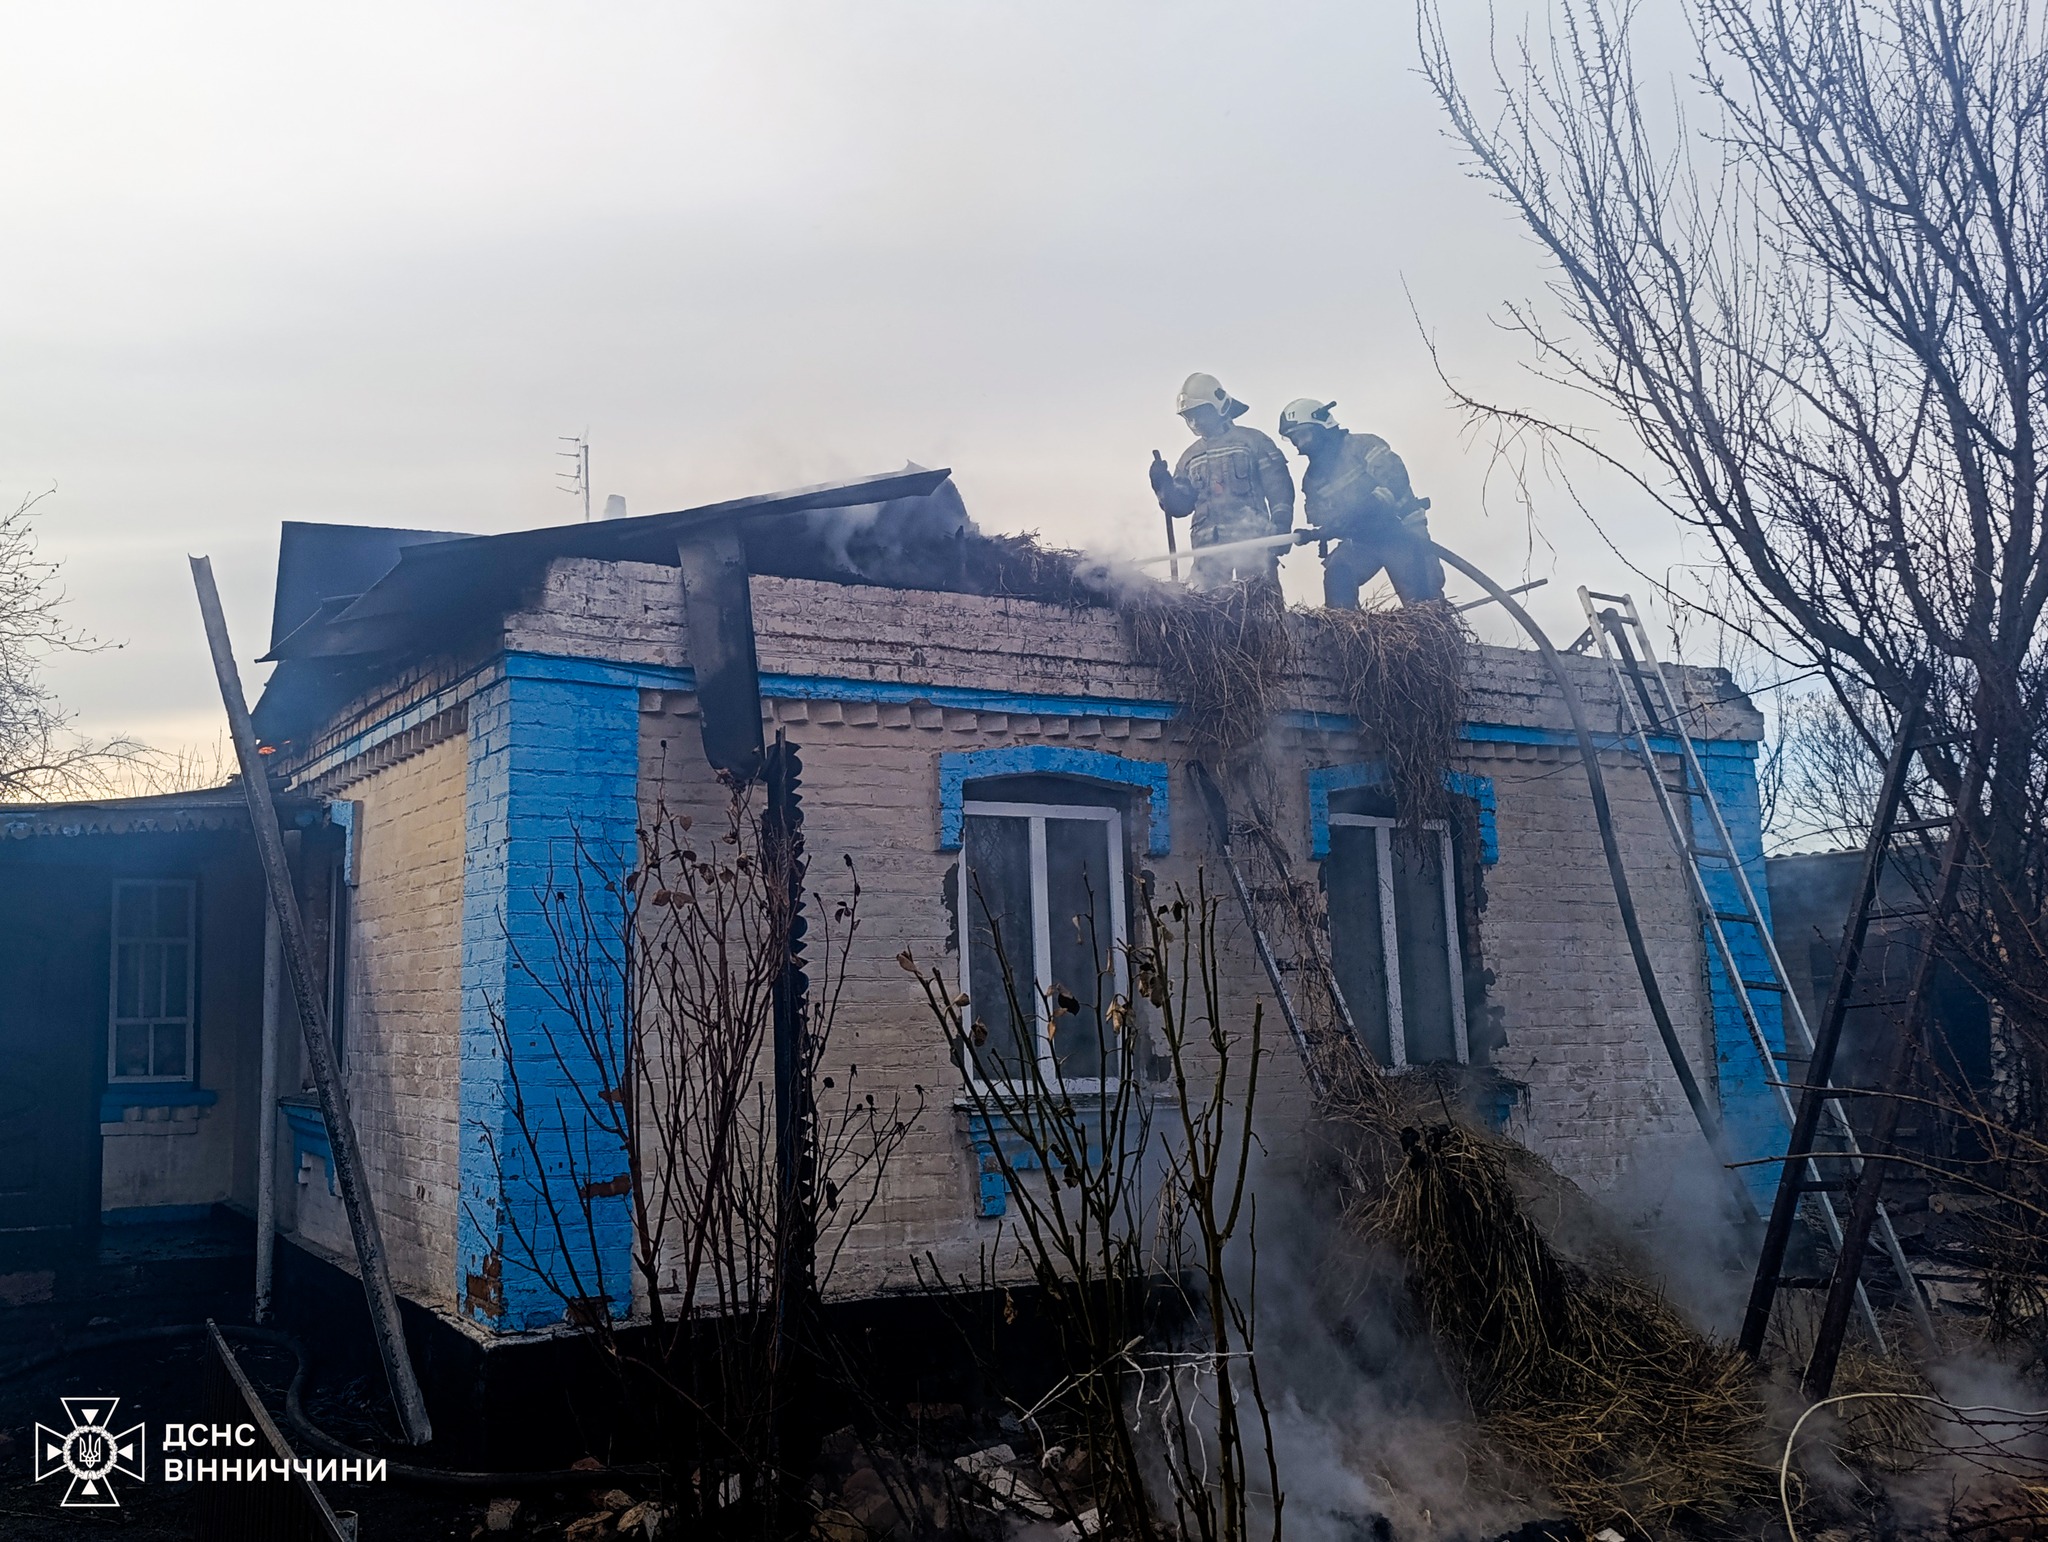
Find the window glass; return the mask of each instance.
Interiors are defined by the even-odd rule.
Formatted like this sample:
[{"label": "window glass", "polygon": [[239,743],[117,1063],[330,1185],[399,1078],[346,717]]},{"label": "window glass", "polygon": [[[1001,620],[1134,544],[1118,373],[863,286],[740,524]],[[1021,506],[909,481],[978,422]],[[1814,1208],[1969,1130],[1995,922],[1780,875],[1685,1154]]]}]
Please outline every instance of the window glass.
[{"label": "window glass", "polygon": [[108,1076],[114,1080],[189,1079],[192,1075],[194,985],[194,885],[188,880],[121,880],[114,885],[112,956],[110,960]]},{"label": "window glass", "polygon": [[960,905],[970,1017],[987,1031],[976,1058],[983,1076],[1019,1079],[1031,1060],[1048,1082],[1094,1082],[1105,1076],[1109,1054],[1103,1041],[1103,1020],[1111,999],[1121,993],[1124,968],[1123,822],[1120,809],[1088,805],[970,799],[965,805]]},{"label": "window glass", "polygon": [[1028,820],[970,817],[965,820],[963,846],[965,890],[960,903],[966,935],[971,1020],[985,1029],[988,1037],[977,1049],[978,1063],[985,1076],[1015,1076],[1020,1068],[1020,1046],[1032,1043],[1036,995],[1034,963],[1036,940],[1032,919],[1030,828]]},{"label": "window glass", "polygon": [[151,885],[154,892],[156,917],[155,936],[162,938],[184,939],[189,929],[190,889],[182,883]]},{"label": "window glass", "polygon": [[116,908],[118,937],[125,938],[147,937],[154,933],[154,885],[139,883],[118,885]]},{"label": "window glass", "polygon": [[1382,933],[1381,889],[1377,855],[1378,833],[1373,827],[1333,824],[1330,833],[1330,854],[1325,866],[1328,914],[1334,967],[1348,1008],[1369,1052],[1381,1066],[1392,1064],[1387,986]]},{"label": "window glass", "polygon": [[164,997],[163,992],[166,950],[162,945],[151,943],[133,943],[128,945],[137,958],[140,980],[140,993],[137,1016],[154,1019],[164,1015]]},{"label": "window glass", "polygon": [[133,1018],[141,1015],[141,957],[139,948],[129,946],[116,948],[115,967],[114,1015],[118,1018]]},{"label": "window glass", "polygon": [[159,1023],[154,1026],[154,1052],[151,1072],[154,1076],[183,1078],[186,1074],[185,1055],[186,1048],[183,1024]]},{"label": "window glass", "polygon": [[[1464,975],[1456,933],[1450,835],[1443,825],[1433,822],[1420,831],[1400,831],[1391,817],[1333,813],[1324,876],[1333,960],[1339,985],[1366,1047],[1383,1066],[1466,1060],[1468,1054],[1464,1018]],[[1390,980],[1388,965],[1390,955],[1396,964]]]},{"label": "window glass", "polygon": [[348,962],[352,896],[344,868],[338,861],[331,870],[330,886],[328,981],[327,1001],[330,1032],[337,1064],[346,1072],[348,1061]]},{"label": "window glass", "polygon": [[1412,1064],[1459,1060],[1451,1001],[1452,951],[1447,933],[1444,894],[1444,833],[1434,830],[1389,832],[1380,830],[1382,840],[1391,834],[1391,858],[1407,1058]]},{"label": "window glass", "polygon": [[[1092,1079],[1109,1074],[1103,1063],[1102,1016],[1114,994],[1115,960],[1108,822],[1052,819],[1045,820],[1052,1004],[1051,1039],[1062,1077]],[[1079,1009],[1064,1006],[1071,999]]]},{"label": "window glass", "polygon": [[146,1077],[150,1074],[150,1043],[151,1027],[147,1024],[123,1023],[115,1027],[114,1076]]}]

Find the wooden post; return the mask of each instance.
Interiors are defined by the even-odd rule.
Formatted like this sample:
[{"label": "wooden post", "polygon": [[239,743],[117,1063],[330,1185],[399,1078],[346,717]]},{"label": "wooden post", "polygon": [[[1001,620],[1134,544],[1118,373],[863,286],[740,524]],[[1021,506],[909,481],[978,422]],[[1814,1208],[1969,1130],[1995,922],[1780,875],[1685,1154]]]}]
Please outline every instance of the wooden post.
[{"label": "wooden post", "polygon": [[1875,1090],[1879,1093],[1850,1210],[1842,1223],[1842,1236],[1814,1346],[1802,1380],[1802,1393],[1813,1403],[1829,1397],[1860,1276],[1864,1254],[1874,1224],[1903,1107],[1897,1095],[1904,1092],[1916,1059],[1942,954],[1937,931],[1954,906],[1972,850],[1972,822],[1985,785],[1990,752],[1987,734],[1980,729],[1965,772],[1961,794],[1952,810],[1950,828],[1933,892],[1927,904],[1922,945],[1898,1020],[1888,1063]]},{"label": "wooden post", "polygon": [[817,1116],[807,977],[803,960],[805,863],[800,792],[802,764],[796,746],[779,730],[763,761],[767,799],[761,822],[761,856],[786,908],[783,953],[772,992],[777,1200],[776,1251],[770,1370],[774,1460],[778,1475],[776,1505],[784,1525],[800,1531],[797,1520],[822,1433],[815,1418],[815,1333],[818,1323],[816,1261]]},{"label": "wooden post", "polygon": [[1798,1212],[1803,1177],[1820,1177],[1807,1159],[1814,1150],[1822,1116],[1833,1092],[1831,1080],[1843,1030],[1855,990],[1871,918],[1885,874],[1893,828],[1904,793],[1923,720],[1930,674],[1924,665],[1914,675],[1876,807],[1831,989],[1813,1041],[1805,1080],[1758,1262],[1738,1346],[1752,1360],[1761,1356],[1785,1258]]},{"label": "wooden post", "polygon": [[254,1318],[259,1325],[270,1319],[275,1231],[276,1148],[278,1059],[283,967],[280,932],[274,909],[265,906],[264,956],[258,1113],[259,1133]]},{"label": "wooden post", "polygon": [[191,557],[190,561],[209,646],[235,748],[270,903],[281,938],[285,968],[298,1008],[301,1028],[333,1154],[337,1184],[346,1207],[365,1294],[396,1407],[407,1439],[416,1446],[432,1439],[432,1429],[408,1351],[379,1226],[366,1179],[296,898],[291,883],[273,799],[239,678],[209,557]]}]

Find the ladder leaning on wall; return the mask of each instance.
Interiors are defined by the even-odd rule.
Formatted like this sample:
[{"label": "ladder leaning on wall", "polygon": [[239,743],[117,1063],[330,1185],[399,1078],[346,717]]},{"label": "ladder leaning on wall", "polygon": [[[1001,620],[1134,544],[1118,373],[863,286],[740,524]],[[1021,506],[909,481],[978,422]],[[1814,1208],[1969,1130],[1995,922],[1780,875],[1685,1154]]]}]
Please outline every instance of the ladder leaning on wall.
[{"label": "ladder leaning on wall", "polygon": [[[1613,676],[1631,746],[1647,776],[1706,933],[1770,1083],[1788,1135],[1797,1115],[1789,1093],[1788,1057],[1811,1057],[1814,1038],[1696,751],[1685,708],[1671,689],[1632,596],[1597,593],[1582,586],[1578,591],[1589,626],[1572,651],[1594,644]],[[1918,1326],[1932,1339],[1926,1304],[1887,1213],[1879,1206],[1874,1225]],[[1807,1158],[1804,1188],[1832,1246],[1839,1249],[1844,1233],[1829,1191],[1841,1185],[1824,1179],[1812,1157]],[[1828,1100],[1822,1117],[1838,1154],[1855,1173],[1863,1166],[1854,1131],[1837,1101]],[[1730,941],[1729,927],[1753,930],[1767,978],[1745,977]],[[1788,1041],[1786,1052],[1772,1048],[1756,1003],[1757,992],[1778,997]],[[1668,735],[1677,743],[1681,783],[1669,784],[1657,763],[1653,736]],[[1856,1286],[1856,1307],[1874,1345],[1883,1353],[1887,1342],[1861,1281]],[[1702,861],[1714,863],[1729,878],[1736,904],[1715,900]],[[1711,844],[1701,844],[1701,823]]]}]

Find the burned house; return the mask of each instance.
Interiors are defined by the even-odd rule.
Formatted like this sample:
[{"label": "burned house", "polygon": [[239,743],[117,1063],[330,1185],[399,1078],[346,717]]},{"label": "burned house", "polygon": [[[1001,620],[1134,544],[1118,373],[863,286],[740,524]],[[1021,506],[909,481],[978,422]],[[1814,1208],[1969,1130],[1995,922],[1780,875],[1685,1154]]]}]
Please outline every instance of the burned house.
[{"label": "burned house", "polygon": [[[704,754],[706,645],[687,614],[675,543],[702,511],[477,537],[345,526],[285,525],[268,653],[277,663],[254,714],[292,834],[298,893],[323,971],[337,1052],[398,1292],[473,1340],[561,1324],[562,1298],[523,1263],[547,1187],[579,1181],[567,1167],[507,1169],[508,1108],[541,1099],[572,1123],[581,1104],[545,1055],[510,1066],[506,1048],[553,1009],[531,966],[561,946],[548,898],[588,850],[628,853],[656,806],[715,818],[726,797]],[[1135,649],[1113,592],[1029,545],[977,532],[941,472],[865,484],[752,501],[739,512],[764,730],[801,748],[806,839],[823,894],[848,857],[862,887],[862,932],[848,957],[835,1048],[873,1094],[923,1106],[831,1283],[840,1296],[908,1289],[917,1258],[965,1265],[1003,1223],[1003,1187],[978,1148],[1000,1138],[957,1103],[958,1069],[895,954],[945,961],[969,999],[994,990],[961,910],[970,880],[1029,935],[1036,983],[1053,983],[1063,916],[1087,912],[1120,938],[1140,876],[1158,892],[1216,866],[1213,834],[1188,777],[1182,701]],[[1271,829],[1327,898],[1329,947],[1361,1035],[1383,1065],[1466,1066],[1492,1117],[1587,1188],[1702,1152],[1623,939],[1565,706],[1534,652],[1476,649],[1448,792],[1460,813],[1397,843],[1382,751],[1387,725],[1356,721],[1306,618],[1303,647],[1259,754]],[[9,978],[41,983],[0,995],[0,1054],[34,1071],[0,1093],[1,1212],[10,1224],[72,1224],[256,1201],[260,1121],[275,1120],[280,1235],[291,1249],[344,1271],[354,1267],[323,1119],[302,1085],[287,1005],[279,1106],[257,1108],[264,927],[246,816],[231,789],[184,798],[0,812]],[[1765,1069],[1738,1017],[1639,767],[1608,737],[1613,812],[1648,946],[1687,1052],[1747,1156],[1778,1140]],[[1756,713],[1720,672],[1682,671],[1700,757],[1761,890]],[[608,1255],[617,1309],[632,1310],[631,1219],[622,1196],[573,1245]],[[1242,913],[1225,913],[1226,993],[1245,1011],[1271,993]],[[1603,732],[1617,727],[1611,681],[1594,660],[1566,659]],[[1300,1067],[1272,1034],[1273,1108],[1302,1104]],[[1011,1054],[1064,1054],[1026,1023]]]}]

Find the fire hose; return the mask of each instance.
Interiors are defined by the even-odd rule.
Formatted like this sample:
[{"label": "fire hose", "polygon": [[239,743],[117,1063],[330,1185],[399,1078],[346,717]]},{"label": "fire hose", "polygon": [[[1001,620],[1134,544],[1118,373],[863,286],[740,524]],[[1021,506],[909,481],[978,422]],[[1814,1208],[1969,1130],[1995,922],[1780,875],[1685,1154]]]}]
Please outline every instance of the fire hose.
[{"label": "fire hose", "polygon": [[1530,614],[1504,589],[1474,565],[1438,543],[1431,542],[1431,553],[1479,585],[1529,636],[1557,684],[1573,724],[1613,890],[1638,975],[1658,1031],[1684,1095],[1715,1158],[1727,1172],[1739,1214],[1747,1226],[1762,1224],[1749,1190],[1732,1164],[1719,1116],[1705,1098],[1678,1037],[1648,953],[1619,848],[1597,748],[1587,724],[1583,702],[1554,646]]}]

